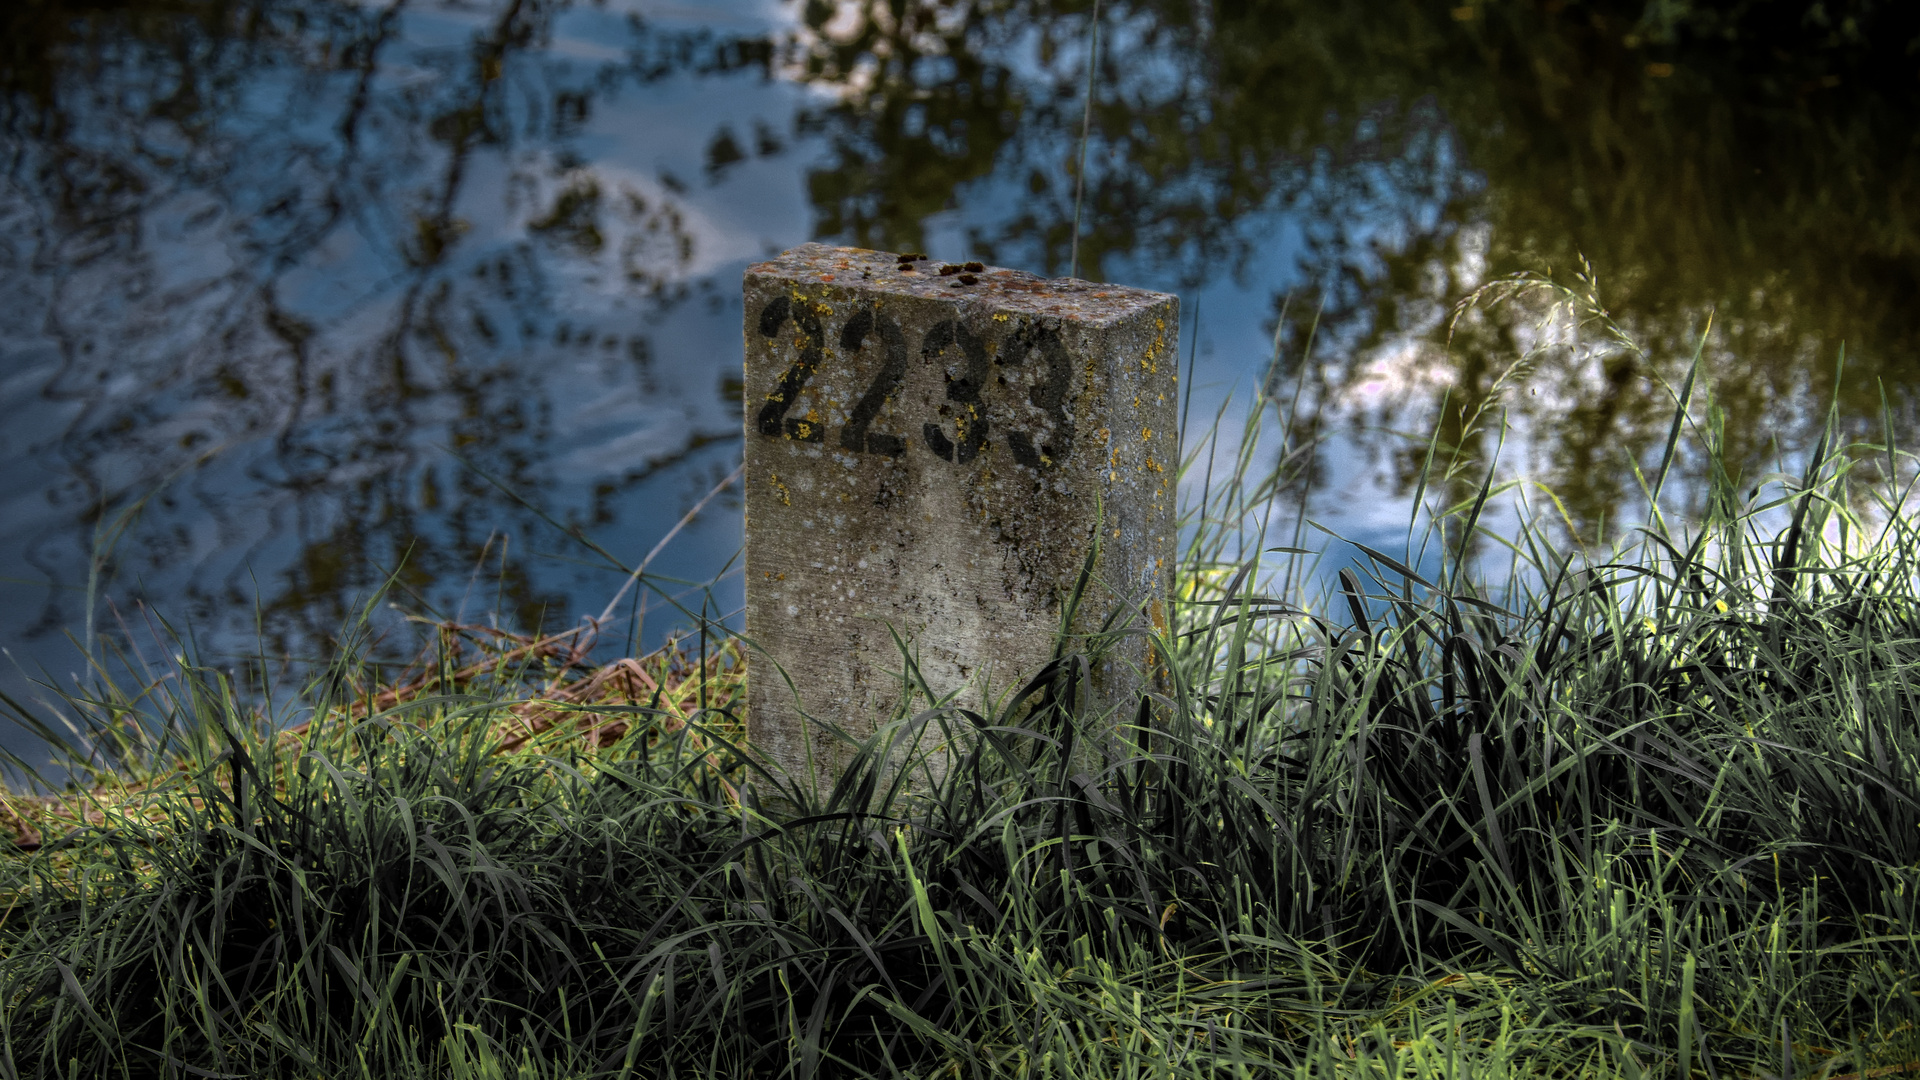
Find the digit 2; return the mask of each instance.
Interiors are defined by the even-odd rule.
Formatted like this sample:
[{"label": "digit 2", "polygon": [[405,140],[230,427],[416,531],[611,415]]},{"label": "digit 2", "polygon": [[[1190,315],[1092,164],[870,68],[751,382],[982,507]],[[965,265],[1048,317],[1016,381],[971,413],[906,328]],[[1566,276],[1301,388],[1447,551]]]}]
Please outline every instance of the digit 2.
[{"label": "digit 2", "polygon": [[863,451],[897,457],[905,453],[907,442],[902,436],[869,431],[876,417],[904,380],[908,365],[908,354],[904,332],[890,316],[861,308],[849,321],[843,330],[840,343],[842,350],[849,353],[858,351],[869,334],[878,329],[884,355],[884,361],[866,391],[854,407],[840,435],[840,446],[855,453]]},{"label": "digit 2", "polygon": [[1008,445],[1018,464],[1037,469],[1064,461],[1071,453],[1074,434],[1071,417],[1066,405],[1072,374],[1072,361],[1057,330],[1041,327],[1023,327],[1009,338],[1000,356],[1000,364],[1018,366],[1036,350],[1045,365],[1044,378],[1030,389],[1029,402],[1046,412],[1052,427],[1052,439],[1036,447],[1032,438],[1025,432],[1010,432],[1007,436]]},{"label": "digit 2", "polygon": [[950,319],[930,328],[923,341],[922,355],[931,361],[949,346],[958,344],[965,363],[960,377],[947,376],[947,398],[960,407],[955,417],[956,441],[950,441],[938,423],[925,423],[923,431],[928,446],[939,457],[962,464],[969,464],[985,446],[988,427],[980,394],[989,374],[989,361],[983,342],[962,324]]},{"label": "digit 2", "polygon": [[821,441],[820,424],[785,416],[823,358],[822,344],[824,332],[816,314],[805,303],[795,306],[787,295],[780,295],[767,304],[760,314],[759,329],[763,336],[772,340],[790,316],[805,336],[799,356],[782,375],[779,385],[768,397],[757,418],[757,428],[763,435],[787,437],[801,441]]}]

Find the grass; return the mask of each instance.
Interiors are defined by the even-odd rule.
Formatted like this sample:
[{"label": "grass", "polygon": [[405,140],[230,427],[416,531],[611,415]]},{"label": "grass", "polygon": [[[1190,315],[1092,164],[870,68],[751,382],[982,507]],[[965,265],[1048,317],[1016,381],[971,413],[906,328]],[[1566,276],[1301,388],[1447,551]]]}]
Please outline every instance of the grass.
[{"label": "grass", "polygon": [[[1282,447],[1280,471],[1255,477],[1250,449],[1203,489],[1169,637],[1170,687],[1119,718],[1082,714],[1083,642],[988,716],[926,705],[875,736],[830,799],[775,822],[757,808],[778,781],[745,764],[736,652],[664,652],[589,673],[551,641],[494,641],[479,664],[450,627],[431,664],[382,688],[348,658],[304,693],[305,728],[275,733],[222,675],[184,663],[132,691],[107,682],[64,706],[88,734],[68,790],[7,804],[24,847],[0,858],[0,1077],[1558,1077],[1861,1078],[1920,1073],[1920,578],[1920,541],[1893,485],[1913,464],[1895,445],[1844,445],[1832,430],[1801,471],[1745,486],[1711,470],[1707,518],[1685,528],[1656,519],[1607,553],[1561,552],[1537,523],[1504,541],[1520,570],[1502,592],[1476,586],[1466,568],[1495,485],[1485,478],[1434,517],[1443,570],[1426,580],[1382,553],[1319,603],[1263,596],[1255,560],[1233,560],[1230,532],[1274,495],[1302,449]],[[892,743],[932,733],[965,751],[930,791],[899,790],[882,768]],[[1119,721],[1138,749],[1096,775],[1070,771],[1080,734]],[[1691,441],[1713,463],[1712,409],[1696,430],[1687,386],[1660,477]],[[1432,491],[1449,490],[1446,447],[1431,448]],[[1855,482],[1865,460],[1884,462],[1886,484]]]}]

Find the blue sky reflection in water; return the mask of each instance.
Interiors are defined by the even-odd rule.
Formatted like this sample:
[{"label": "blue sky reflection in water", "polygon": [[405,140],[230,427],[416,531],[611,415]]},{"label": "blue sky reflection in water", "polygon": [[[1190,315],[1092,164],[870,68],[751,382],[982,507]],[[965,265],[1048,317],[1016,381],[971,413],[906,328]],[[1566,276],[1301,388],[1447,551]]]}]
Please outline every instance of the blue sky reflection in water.
[{"label": "blue sky reflection in water", "polygon": [[[223,668],[257,655],[318,658],[369,591],[400,568],[383,630],[389,655],[413,651],[401,613],[556,630],[602,610],[622,578],[583,538],[631,566],[739,461],[740,271],[762,255],[816,238],[1064,273],[1069,257],[1090,3],[877,3],[284,3],[42,6],[12,17],[0,221],[0,642],[28,672],[78,670],[93,553],[102,576],[94,628],[149,654],[162,617]],[[1336,530],[1390,548],[1404,536],[1419,447],[1399,433],[1440,429],[1470,460],[1492,448],[1459,417],[1490,401],[1514,419],[1505,468],[1553,487],[1582,536],[1602,536],[1635,514],[1631,462],[1657,455],[1670,405],[1659,384],[1683,369],[1710,310],[1718,313],[1705,364],[1730,417],[1731,450],[1756,473],[1817,420],[1838,342],[1850,343],[1849,425],[1870,432],[1880,413],[1877,379],[1903,423],[1913,418],[1916,266],[1914,76],[1859,40],[1767,25],[1648,24],[1633,4],[1381,5],[1365,13],[1276,0],[1260,4],[1104,4],[1081,246],[1083,275],[1176,291],[1198,313],[1194,417],[1269,380],[1328,441],[1289,500]],[[1569,282],[1588,256],[1607,304],[1650,348],[1636,357],[1523,301],[1467,317],[1446,341],[1451,306],[1478,285],[1523,269]],[[660,588],[716,615],[738,607],[739,501],[724,495],[651,564]],[[644,644],[684,623],[653,598]],[[26,678],[7,670],[0,687],[30,697]],[[609,629],[606,648],[626,646],[631,620]]]}]

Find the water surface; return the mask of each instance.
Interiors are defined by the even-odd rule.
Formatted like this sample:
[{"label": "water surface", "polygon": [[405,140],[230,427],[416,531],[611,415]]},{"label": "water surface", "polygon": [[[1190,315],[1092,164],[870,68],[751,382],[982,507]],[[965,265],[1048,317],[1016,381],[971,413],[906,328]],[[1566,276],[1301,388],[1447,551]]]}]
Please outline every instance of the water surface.
[{"label": "water surface", "polygon": [[[1751,479],[1809,444],[1846,348],[1839,415],[1853,436],[1915,430],[1920,239],[1914,28],[1889,15],[1868,39],[1807,23],[1736,25],[1732,38],[1640,22],[1638,5],[1239,2],[1103,4],[1090,82],[1091,4],[1021,2],[730,4],[134,0],[28,6],[6,16],[4,179],[0,184],[0,638],[20,668],[0,675],[9,695],[31,697],[30,676],[78,671],[84,636],[147,656],[189,633],[207,662],[239,671],[251,656],[318,659],[381,586],[380,655],[409,656],[420,617],[555,631],[602,612],[626,573],[739,463],[740,271],[763,255],[815,239],[1162,288],[1183,295],[1195,420],[1240,416],[1263,389],[1313,452],[1279,505],[1276,534],[1300,514],[1383,547],[1403,541],[1429,432],[1460,469],[1451,497],[1478,483],[1507,423],[1500,467],[1584,539],[1603,540],[1641,512],[1635,472],[1659,457],[1679,380],[1698,350],[1732,463]],[[623,604],[602,650],[655,645],[692,613],[729,619],[740,605],[738,500],[724,491],[650,562],[646,613]],[[1596,321],[1550,321],[1543,291],[1452,317],[1462,297],[1523,270],[1587,291],[1644,350],[1625,349]],[[1700,460],[1687,458],[1675,499],[1698,501]]]}]

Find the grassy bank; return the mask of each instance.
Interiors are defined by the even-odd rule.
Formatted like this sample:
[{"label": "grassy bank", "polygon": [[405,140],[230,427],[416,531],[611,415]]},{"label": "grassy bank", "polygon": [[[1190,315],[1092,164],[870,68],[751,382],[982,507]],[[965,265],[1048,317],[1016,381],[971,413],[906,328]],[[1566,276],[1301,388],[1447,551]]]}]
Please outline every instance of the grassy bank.
[{"label": "grassy bank", "polygon": [[[834,797],[797,818],[768,823],[755,808],[777,781],[743,765],[736,654],[670,652],[587,672],[549,642],[497,642],[480,662],[451,648],[397,686],[343,661],[305,691],[306,728],[271,733],[219,674],[183,664],[136,690],[68,700],[97,754],[73,791],[9,804],[16,850],[0,855],[0,1076],[661,1077],[1865,1077],[1920,1072],[1920,722],[1920,541],[1890,482],[1914,471],[1894,446],[1843,446],[1834,438],[1795,476],[1714,486],[1705,522],[1654,525],[1603,558],[1557,554],[1538,530],[1514,541],[1522,572],[1495,594],[1460,570],[1491,488],[1440,514],[1441,572],[1423,580],[1383,555],[1314,604],[1259,595],[1254,564],[1222,561],[1220,534],[1203,527],[1183,572],[1166,692],[1124,717],[1141,749],[1099,775],[1067,774],[1078,733],[1104,721],[1075,706],[1091,643],[1079,642],[989,716],[920,703],[874,743]],[[965,754],[930,794],[888,794],[885,739],[953,739]],[[1272,492],[1240,470],[1204,501],[1203,515],[1233,521]],[[1861,462],[1878,462],[1888,483],[1860,483]]]}]

